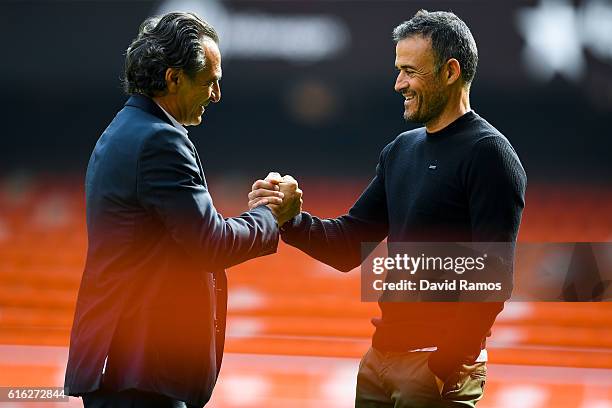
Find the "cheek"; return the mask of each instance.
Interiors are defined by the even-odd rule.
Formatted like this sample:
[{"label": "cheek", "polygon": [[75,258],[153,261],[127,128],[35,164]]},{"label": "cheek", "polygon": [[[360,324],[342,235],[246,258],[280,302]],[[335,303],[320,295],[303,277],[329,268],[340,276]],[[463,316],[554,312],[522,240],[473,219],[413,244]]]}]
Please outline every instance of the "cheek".
[{"label": "cheek", "polygon": [[201,105],[200,98],[198,95],[194,95],[192,99],[190,100],[192,101],[191,105],[194,112],[199,111],[200,105]]},{"label": "cheek", "polygon": [[417,79],[413,79],[411,83],[411,88],[416,95],[418,97],[422,97],[422,96],[427,94],[427,88],[425,84],[421,81]]},{"label": "cheek", "polygon": [[427,101],[431,100],[433,94],[434,95],[436,93],[435,89],[433,89],[430,87],[423,87],[421,90],[420,94],[421,100],[426,101]]},{"label": "cheek", "polygon": [[200,93],[198,95],[196,101],[197,99],[198,106],[205,102],[209,99],[210,95],[210,91],[207,90]]}]

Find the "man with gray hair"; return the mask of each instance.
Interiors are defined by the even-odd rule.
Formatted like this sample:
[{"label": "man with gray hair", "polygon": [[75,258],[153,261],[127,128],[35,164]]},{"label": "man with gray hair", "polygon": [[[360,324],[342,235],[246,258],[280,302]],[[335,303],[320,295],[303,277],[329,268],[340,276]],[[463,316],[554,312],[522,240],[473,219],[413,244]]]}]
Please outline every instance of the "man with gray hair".
[{"label": "man with gray hair", "polygon": [[[496,129],[471,109],[469,95],[478,60],[476,44],[468,26],[453,13],[420,10],[412,19],[399,25],[393,32],[396,49],[395,65],[398,73],[394,89],[404,97],[404,119],[425,125],[401,134],[383,149],[374,178],[347,214],[333,219],[321,219],[303,211],[281,228],[282,239],[317,259],[342,271],[349,271],[361,263],[361,243],[380,243],[386,236],[389,243],[470,242],[515,242],[524,206],[526,176],[517,155],[507,139]],[[486,377],[486,338],[498,313],[503,309],[503,302],[462,303],[442,302],[417,303],[385,301],[384,295],[379,302],[382,316],[372,320],[376,328],[370,349],[362,359],[358,374],[355,406],[359,408],[473,407],[482,396]],[[273,185],[256,182],[249,196],[251,208],[274,193]],[[511,261],[503,257],[502,265],[511,265]]]},{"label": "man with gray hair", "polygon": [[65,385],[67,395],[82,396],[85,407],[202,407],[209,400],[220,369],[224,344],[227,292],[226,268],[253,258],[276,252],[279,226],[301,211],[301,192],[293,179],[280,180],[280,175],[270,175],[276,191],[281,183],[284,193],[274,191],[263,204],[278,204],[273,208],[264,205],[234,218],[224,218],[216,211],[210,196],[199,156],[184,126],[199,125],[207,105],[220,101],[221,59],[216,31],[194,14],[177,12],[145,20],[126,54],[124,86],[130,98],[97,141],[87,169],[86,188],[88,252],[78,297],[71,335]]}]

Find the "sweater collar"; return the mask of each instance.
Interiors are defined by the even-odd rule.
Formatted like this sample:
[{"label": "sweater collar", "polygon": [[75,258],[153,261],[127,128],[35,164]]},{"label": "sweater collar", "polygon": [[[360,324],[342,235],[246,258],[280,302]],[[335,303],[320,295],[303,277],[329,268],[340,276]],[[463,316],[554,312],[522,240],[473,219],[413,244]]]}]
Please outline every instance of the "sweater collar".
[{"label": "sweater collar", "polygon": [[452,122],[442,129],[438,131],[430,133],[426,131],[427,137],[433,137],[438,138],[438,137],[447,135],[455,132],[477,117],[477,114],[472,110],[470,110]]}]

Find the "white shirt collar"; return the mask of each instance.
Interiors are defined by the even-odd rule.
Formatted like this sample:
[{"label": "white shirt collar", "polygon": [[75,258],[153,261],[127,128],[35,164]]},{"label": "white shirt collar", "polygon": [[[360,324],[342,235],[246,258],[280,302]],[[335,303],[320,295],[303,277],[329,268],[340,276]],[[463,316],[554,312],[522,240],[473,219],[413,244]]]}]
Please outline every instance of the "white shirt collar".
[{"label": "white shirt collar", "polygon": [[155,101],[154,101],[166,115],[169,118],[173,125],[175,127],[181,131],[186,135],[188,134],[188,130],[181,124],[170,114],[160,105]]}]

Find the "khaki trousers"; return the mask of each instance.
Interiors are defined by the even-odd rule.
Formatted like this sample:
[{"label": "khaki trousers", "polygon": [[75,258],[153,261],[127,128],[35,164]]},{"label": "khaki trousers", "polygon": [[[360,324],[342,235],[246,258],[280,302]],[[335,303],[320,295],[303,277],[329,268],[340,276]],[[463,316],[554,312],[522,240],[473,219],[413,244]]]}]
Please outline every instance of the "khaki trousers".
[{"label": "khaki trousers", "polygon": [[469,365],[463,365],[451,375],[440,393],[434,375],[428,367],[429,352],[381,352],[371,347],[361,360],[358,374],[355,407],[360,408],[426,408],[475,407],[476,403],[482,398],[486,377],[486,363],[476,363]]}]

